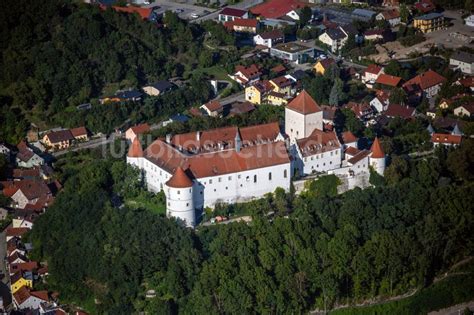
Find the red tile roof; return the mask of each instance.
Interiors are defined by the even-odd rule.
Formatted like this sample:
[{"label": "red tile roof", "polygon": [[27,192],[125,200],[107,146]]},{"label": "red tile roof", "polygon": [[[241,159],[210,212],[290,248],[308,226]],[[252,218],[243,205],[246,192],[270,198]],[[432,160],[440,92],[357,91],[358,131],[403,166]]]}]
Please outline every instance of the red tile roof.
[{"label": "red tile roof", "polygon": [[174,173],[170,179],[166,182],[166,185],[173,188],[184,188],[191,187],[193,186],[193,182],[190,178],[180,166],[178,167],[177,167]]},{"label": "red tile roof", "polygon": [[429,88],[445,82],[447,78],[445,78],[434,71],[430,69],[430,70],[418,75],[406,82],[403,86],[403,87],[418,86],[423,90],[425,90]]},{"label": "red tile roof", "polygon": [[372,153],[371,158],[377,158],[375,159],[381,158],[385,158],[385,155],[380,143],[378,137],[376,137],[372,145],[370,150]]},{"label": "red tile roof", "polygon": [[143,157],[143,150],[139,139],[137,138],[139,137],[135,137],[129,149],[127,156],[130,157],[136,158],[139,157]]},{"label": "red tile roof", "polygon": [[83,126],[71,129],[70,130],[71,134],[75,137],[79,137],[81,136],[88,135],[88,133],[87,129]]},{"label": "red tile roof", "polygon": [[316,129],[307,138],[299,139],[296,141],[299,149],[303,157],[310,156],[316,154],[322,153],[340,148],[341,146],[336,134],[334,131],[330,132],[326,132]]},{"label": "red tile roof", "polygon": [[271,79],[271,83],[272,82],[277,86],[280,88],[284,88],[291,85],[292,83],[292,81],[284,76],[279,76],[279,77]]},{"label": "red tile roof", "polygon": [[284,16],[289,12],[303,7],[308,4],[295,0],[270,0],[265,2],[264,2],[251,8],[251,12],[256,15],[260,15],[268,19],[273,18],[278,18]]},{"label": "red tile roof", "polygon": [[431,137],[432,142],[435,143],[452,144],[456,144],[456,145],[460,144],[462,140],[462,136],[460,135],[445,134],[439,133],[433,133]]},{"label": "red tile roof", "polygon": [[399,18],[400,16],[400,14],[398,10],[396,9],[392,9],[387,11],[382,12],[383,17],[384,15],[385,20],[389,20]]},{"label": "red tile roof", "polygon": [[299,94],[287,105],[287,109],[288,108],[303,114],[309,114],[318,112],[322,110],[321,108],[311,96],[304,90]]},{"label": "red tile roof", "polygon": [[204,105],[210,112],[219,111],[221,111],[223,108],[219,101],[215,100],[209,102]]},{"label": "red tile roof", "polygon": [[427,13],[436,9],[436,8],[432,1],[428,0],[422,0],[414,4],[414,7],[418,10],[423,13]]},{"label": "red tile roof", "polygon": [[371,151],[366,150],[362,150],[362,151],[357,152],[354,156],[347,160],[348,163],[352,165],[356,164],[357,163],[368,156],[369,156],[370,152]]},{"label": "red tile roof", "polygon": [[19,271],[21,272],[25,271],[29,271],[31,272],[38,269],[39,265],[38,262],[34,261],[29,261],[31,262],[16,263],[10,264],[9,269],[10,269],[10,273],[15,273]]},{"label": "red tile roof", "polygon": [[136,125],[129,128],[134,132],[135,135],[143,134],[149,132],[150,132],[150,127],[147,123],[143,123],[143,124]]},{"label": "red tile roof", "polygon": [[24,227],[16,228],[12,227],[8,227],[6,231],[6,236],[13,237],[17,236],[20,237],[24,234],[29,231],[29,229]]},{"label": "red tile roof", "polygon": [[460,84],[465,87],[474,87],[474,76],[470,76],[472,77],[469,77],[458,80],[459,84]]},{"label": "red tile roof", "polygon": [[281,31],[277,29],[274,30],[265,32],[264,32],[259,35],[264,39],[273,39],[271,40],[279,39],[283,39],[284,37],[284,33]]},{"label": "red tile roof", "polygon": [[240,72],[245,78],[246,80],[250,80],[255,79],[261,76],[262,74],[259,66],[255,64],[251,64],[251,65],[247,67],[240,65],[236,66],[235,70],[235,74],[236,73]]},{"label": "red tile roof", "polygon": [[365,72],[367,73],[376,74],[380,73],[380,72],[382,69],[383,68],[375,64],[371,64],[366,68]]},{"label": "red tile roof", "polygon": [[281,73],[286,71],[286,68],[282,65],[280,64],[276,66],[271,69],[270,71],[274,73]]},{"label": "red tile roof", "polygon": [[257,81],[253,86],[261,93],[265,93],[263,94],[270,92],[274,89],[274,87],[270,82],[269,80],[260,80],[262,81]]},{"label": "red tile roof", "polygon": [[346,144],[348,143],[357,142],[358,140],[358,139],[353,133],[349,131],[344,131],[346,132],[342,132],[341,135],[342,143]]},{"label": "red tile roof", "polygon": [[350,155],[352,157],[356,155],[360,152],[357,148],[350,146],[346,148],[345,153],[346,155]]},{"label": "red tile roof", "polygon": [[397,87],[400,83],[402,79],[402,78],[395,76],[390,75],[383,73],[379,75],[375,83],[376,83],[393,87]]},{"label": "red tile roof", "polygon": [[235,8],[225,7],[221,12],[220,10],[219,14],[236,17],[240,17],[244,16],[247,12],[248,11],[242,10]]},{"label": "red tile roof", "polygon": [[323,67],[324,69],[328,69],[331,65],[335,64],[335,60],[332,58],[329,58],[321,60],[319,62]]},{"label": "red tile roof", "polygon": [[[126,7],[114,6],[111,8],[118,12],[129,13],[136,13],[144,20],[149,18],[152,11],[152,8],[145,8],[133,6],[130,5]],[[102,4],[101,7],[103,7]]]},{"label": "red tile roof", "polygon": [[16,181],[14,184],[25,196],[29,201],[42,197],[44,197],[52,194],[50,189],[46,183],[42,180],[34,179],[25,179],[20,181]]},{"label": "red tile roof", "polygon": [[414,116],[416,111],[415,108],[410,107],[408,106],[404,106],[396,104],[389,104],[385,114],[388,117],[401,117],[407,119],[408,119]]},{"label": "red tile roof", "polygon": [[236,19],[233,21],[229,21],[224,23],[224,26],[229,29],[234,29],[235,26],[240,27],[245,27],[256,28],[258,24],[259,21],[256,19]]},{"label": "red tile roof", "polygon": [[61,130],[57,131],[53,131],[49,133],[46,135],[50,142],[53,144],[61,142],[69,141],[74,139],[74,137],[71,132],[70,130]]}]

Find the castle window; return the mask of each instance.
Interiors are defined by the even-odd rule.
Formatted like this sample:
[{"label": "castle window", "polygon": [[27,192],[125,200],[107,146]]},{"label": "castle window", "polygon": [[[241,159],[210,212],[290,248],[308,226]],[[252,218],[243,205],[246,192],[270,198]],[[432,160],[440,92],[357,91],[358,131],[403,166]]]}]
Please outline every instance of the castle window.
[{"label": "castle window", "polygon": [[226,190],[228,190],[228,187],[225,187]]},{"label": "castle window", "polygon": [[210,179],[209,182],[209,184],[212,184],[212,179]]},{"label": "castle window", "polygon": [[168,202],[168,206],[170,206],[170,202]]},{"label": "castle window", "polygon": [[203,193],[201,190],[200,192],[201,196]]},{"label": "castle window", "polygon": [[272,180],[272,173],[270,172],[269,171],[268,176],[269,180]]},{"label": "castle window", "polygon": [[249,181],[250,179],[250,177],[248,175],[246,178],[246,181]]},{"label": "castle window", "polygon": [[178,189],[177,194],[180,194],[180,190],[179,191]]},{"label": "castle window", "polygon": [[330,155],[333,156],[333,152],[331,151]]},{"label": "castle window", "polygon": [[241,179],[241,175],[239,173],[238,178],[239,179]]},{"label": "castle window", "polygon": [[186,206],[189,206],[189,203],[186,203]]},{"label": "castle window", "polygon": [[232,176],[229,176],[228,179],[230,182],[232,180]]},{"label": "castle window", "polygon": [[257,175],[254,175],[254,183],[258,182],[257,181]]},{"label": "castle window", "polygon": [[221,177],[219,177],[218,180],[218,182],[221,182]]},{"label": "castle window", "polygon": [[339,154],[338,153],[338,151],[335,151],[335,155]]},{"label": "castle window", "polygon": [[216,189],[214,189],[214,192],[216,192]]},{"label": "castle window", "polygon": [[284,178],[287,178],[287,171],[285,168],[284,173]]}]

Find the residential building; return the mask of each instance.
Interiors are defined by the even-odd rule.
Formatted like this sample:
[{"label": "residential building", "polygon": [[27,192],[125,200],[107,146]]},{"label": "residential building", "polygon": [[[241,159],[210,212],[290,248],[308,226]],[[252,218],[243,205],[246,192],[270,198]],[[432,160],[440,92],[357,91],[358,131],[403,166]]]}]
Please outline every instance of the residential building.
[{"label": "residential building", "polygon": [[245,100],[250,102],[253,104],[259,105],[265,102],[266,100],[267,95],[272,91],[273,91],[274,87],[268,80],[263,80],[265,81],[259,81],[254,84],[245,88]]},{"label": "residential building", "polygon": [[[147,8],[135,6],[111,6],[112,9],[117,12],[132,14],[135,14],[143,20],[147,20],[154,21],[158,18],[156,14],[153,10],[152,8]],[[103,10],[105,10],[109,7],[102,4],[98,6]]]},{"label": "residential building", "polygon": [[383,73],[378,76],[378,77],[375,82],[378,85],[382,88],[395,88],[399,87],[402,80],[402,78],[400,77],[390,75]]},{"label": "residential building", "polygon": [[16,309],[21,310],[37,310],[42,306],[40,305],[49,301],[48,291],[33,291],[29,290],[26,285],[13,294],[13,301]]},{"label": "residential building", "polygon": [[352,20],[358,20],[366,22],[370,22],[374,16],[376,16],[377,13],[373,11],[370,10],[357,8],[352,11],[351,16]]},{"label": "residential building", "polygon": [[374,113],[372,107],[367,103],[357,103],[351,101],[344,105],[344,108],[350,109],[355,115],[357,118],[363,121],[366,121],[372,117]]},{"label": "residential building", "polygon": [[266,19],[277,19],[284,18],[291,11],[296,10],[305,6],[305,4],[298,0],[269,0],[255,6],[251,8],[251,13],[256,16],[262,17]]},{"label": "residential building", "polygon": [[474,75],[474,54],[458,50],[454,52],[450,58],[450,66],[454,67],[458,69],[465,74],[472,75]]},{"label": "residential building", "polygon": [[285,41],[285,37],[283,32],[281,30],[275,29],[275,30],[263,32],[263,33],[255,35],[253,38],[254,44],[257,45],[265,46],[269,48],[270,48],[279,43],[283,43]]},{"label": "residential building", "polygon": [[416,76],[405,83],[402,86],[408,94],[413,94],[421,91],[426,97],[431,98],[437,95],[440,90],[442,85],[446,80],[445,78],[434,71],[430,69],[430,70]]},{"label": "residential building", "polygon": [[284,76],[280,76],[275,78],[274,78],[269,81],[273,86],[273,87],[272,91],[289,96],[291,95],[291,87],[293,83],[293,81],[288,78]]},{"label": "residential building", "polygon": [[201,109],[205,111],[206,112],[208,116],[214,117],[218,117],[222,116],[223,112],[223,107],[219,101],[217,100],[212,100],[214,101],[209,101],[209,102],[201,106]]},{"label": "residential building", "polygon": [[10,160],[11,152],[10,148],[5,145],[4,143],[0,143],[0,154],[4,155],[5,157],[6,155],[7,160]]},{"label": "residential building", "polygon": [[368,87],[372,88],[380,74],[384,73],[384,68],[375,64],[370,64],[365,70],[362,76],[362,82],[366,84]]},{"label": "residential building", "polygon": [[273,105],[279,106],[288,104],[289,97],[285,94],[273,91],[272,91],[268,93],[266,100],[267,103]]},{"label": "residential building", "polygon": [[256,34],[259,29],[259,21],[256,19],[236,19],[233,21],[225,22],[224,25],[228,30],[231,30],[235,32],[244,33]]},{"label": "residential building", "polygon": [[389,102],[390,93],[388,91],[382,90],[378,90],[375,97],[370,102],[370,106],[375,109],[378,113],[384,112],[388,108]]},{"label": "residential building", "polygon": [[441,145],[446,146],[457,146],[461,144],[462,140],[462,136],[460,135],[451,134],[437,133],[433,133],[431,136],[431,140],[433,144],[434,147],[441,146]]},{"label": "residential building", "polygon": [[32,288],[33,288],[33,276],[31,272],[24,272],[18,271],[10,277],[11,282],[10,280],[11,286],[10,284],[11,289],[11,293],[14,294],[23,287]]},{"label": "residential building", "polygon": [[430,13],[421,16],[415,17],[413,20],[413,26],[418,29],[423,33],[427,33],[438,30],[443,29],[445,26],[444,17],[442,14],[438,13]]},{"label": "residential building", "polygon": [[16,155],[16,162],[17,166],[25,168],[30,168],[44,164],[44,159],[37,154],[30,148],[26,142],[22,140],[17,146],[18,152]]},{"label": "residential building", "polygon": [[219,12],[218,20],[221,22],[226,22],[233,21],[237,19],[245,19],[249,18],[248,11],[235,8],[227,7],[225,8]]},{"label": "residential building", "polygon": [[231,107],[230,111],[229,116],[233,116],[238,115],[249,113],[255,110],[256,109],[254,105],[250,102],[246,101],[244,102],[237,102],[232,104]]},{"label": "residential building", "polygon": [[67,149],[72,144],[72,140],[74,140],[74,136],[72,134],[70,130],[66,129],[65,130],[53,131],[48,133],[44,135],[42,139],[42,143],[46,146],[54,150],[60,150]]},{"label": "residential building", "polygon": [[317,73],[322,75],[326,74],[325,73],[331,66],[336,64],[335,60],[332,58],[328,58],[320,60],[314,65],[313,70]]},{"label": "residential building", "polygon": [[339,28],[334,28],[336,29],[326,29],[325,32],[318,37],[319,41],[329,46],[332,52],[335,53],[339,51],[345,44],[347,40],[348,36]]},{"label": "residential building", "polygon": [[135,138],[142,134],[148,133],[151,131],[150,127],[147,123],[143,123],[143,124],[136,125],[131,127],[126,130],[125,135],[125,137],[131,144]]},{"label": "residential building", "polygon": [[392,27],[398,26],[401,22],[399,10],[397,9],[389,9],[391,10],[384,11],[376,15],[376,20],[383,20],[387,21],[390,25]]},{"label": "residential building", "polygon": [[231,76],[231,78],[239,83],[240,85],[245,86],[251,85],[259,80],[262,74],[261,69],[258,65],[254,64],[252,64],[248,66],[237,65],[235,69],[235,73]]},{"label": "residential building", "polygon": [[471,90],[471,92],[474,92],[474,76],[470,76],[465,78],[460,79],[455,82],[456,85],[460,85]]},{"label": "residential building", "polygon": [[474,118],[474,102],[469,102],[471,103],[464,104],[459,106],[454,109],[454,114],[457,116],[463,117],[463,116],[472,118],[473,116]]},{"label": "residential building", "polygon": [[394,118],[398,117],[406,119],[412,119],[416,114],[416,109],[412,107],[400,105],[398,104],[389,104],[384,114],[389,118]]},{"label": "residential building", "polygon": [[75,141],[80,141],[80,142],[89,140],[89,133],[87,129],[83,126],[79,127],[70,129],[70,131]]},{"label": "residential building", "polygon": [[417,2],[416,2],[413,7],[414,9],[423,14],[426,14],[435,10],[437,8],[431,0],[421,0]]},{"label": "residential building", "polygon": [[28,205],[47,205],[52,203],[53,197],[51,189],[48,186],[43,180],[35,179],[26,179],[14,182],[11,187],[7,187],[13,193],[9,196],[13,201],[15,207],[20,209],[24,209]]},{"label": "residential building", "polygon": [[142,88],[145,93],[150,96],[158,96],[170,91],[175,87],[175,85],[168,81],[164,80],[147,85]]},{"label": "residential building", "polygon": [[289,43],[281,43],[276,45],[270,49],[270,55],[278,58],[299,64],[307,62],[310,58],[314,58],[314,48],[306,46],[300,44],[295,42]]}]

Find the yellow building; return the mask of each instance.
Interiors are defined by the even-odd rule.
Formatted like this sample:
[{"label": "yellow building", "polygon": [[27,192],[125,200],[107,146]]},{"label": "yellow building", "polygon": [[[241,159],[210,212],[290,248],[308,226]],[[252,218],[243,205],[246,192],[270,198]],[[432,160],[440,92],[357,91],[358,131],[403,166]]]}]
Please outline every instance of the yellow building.
[{"label": "yellow building", "polygon": [[28,274],[28,276],[20,271],[15,273],[15,274],[11,276],[11,293],[13,294],[17,292],[21,287],[26,286],[30,288],[33,288],[33,282],[31,273]]},{"label": "yellow building", "polygon": [[414,27],[418,29],[423,33],[427,33],[445,28],[444,17],[442,14],[438,13],[430,13],[428,14],[417,17],[414,18],[413,23]]},{"label": "yellow building", "polygon": [[270,80],[270,84],[274,87],[271,89],[275,92],[280,93],[286,95],[290,95],[291,93],[292,81],[284,76],[281,76]]},{"label": "yellow building", "polygon": [[273,85],[267,80],[263,81],[258,81],[253,85],[250,86],[245,89],[245,99],[253,104],[259,105],[263,103],[266,98],[269,92],[273,91]]},{"label": "yellow building", "polygon": [[269,104],[278,106],[285,105],[288,103],[288,100],[285,94],[280,93],[272,91],[272,92],[269,93],[267,97],[267,103]]},{"label": "yellow building", "polygon": [[329,58],[327,59],[320,60],[314,65],[313,69],[315,72],[315,73],[319,74],[324,75],[327,69],[333,64],[335,64],[335,60],[331,58]]}]

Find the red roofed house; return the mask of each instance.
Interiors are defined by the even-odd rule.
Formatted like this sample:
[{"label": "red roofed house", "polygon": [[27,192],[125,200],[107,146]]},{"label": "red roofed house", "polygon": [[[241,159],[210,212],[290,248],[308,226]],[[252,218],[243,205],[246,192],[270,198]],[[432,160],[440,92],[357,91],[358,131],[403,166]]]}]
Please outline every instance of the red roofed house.
[{"label": "red roofed house", "polygon": [[260,45],[265,46],[270,48],[276,44],[284,42],[285,38],[285,37],[284,33],[280,30],[273,30],[271,31],[267,31],[260,34],[255,35],[253,38],[255,45]]},{"label": "red roofed house", "polygon": [[396,9],[389,9],[391,10],[384,11],[380,13],[376,16],[376,20],[383,20],[387,21],[390,25],[392,27],[394,27],[400,24],[401,22],[400,14],[398,10]]},{"label": "red roofed house", "polygon": [[421,0],[416,3],[415,3],[413,7],[420,12],[425,14],[435,10],[437,8],[431,0]]},{"label": "red roofed house", "polygon": [[344,107],[349,109],[354,113],[356,117],[363,121],[367,120],[372,117],[373,113],[373,111],[371,107],[368,103],[360,103],[352,102],[352,101],[347,103]]},{"label": "red roofed house", "polygon": [[42,140],[43,144],[50,148],[60,150],[68,148],[72,143],[72,140],[74,140],[74,136],[72,134],[70,130],[66,129],[64,130],[54,131],[50,132],[45,135],[44,136]]},{"label": "red roofed house", "polygon": [[24,285],[23,287],[13,294],[13,301],[15,306],[18,310],[22,310],[31,309],[29,310],[39,309],[42,303],[49,302],[49,297],[47,291],[32,291]]},{"label": "red roofed house", "polygon": [[213,100],[201,106],[201,110],[202,108],[209,116],[214,117],[218,117],[222,115],[223,111],[223,107],[218,100]]},{"label": "red roofed house", "polygon": [[431,141],[433,142],[433,146],[436,147],[441,145],[448,146],[456,146],[460,145],[462,140],[462,136],[460,135],[447,134],[437,133],[433,133],[431,136]]},{"label": "red roofed house", "polygon": [[226,22],[233,21],[237,19],[247,19],[248,17],[248,12],[244,10],[233,8],[227,7],[225,8],[219,12],[218,20],[221,22]]},{"label": "red roofed house", "polygon": [[22,140],[17,146],[18,152],[16,156],[16,162],[19,167],[29,168],[37,166],[45,164],[44,163],[44,159],[37,154],[30,148],[26,142]]},{"label": "red roofed house", "polygon": [[70,131],[76,141],[86,141],[88,140],[88,136],[89,134],[87,129],[83,126],[79,127],[70,129]]},{"label": "red roofed house", "polygon": [[[144,8],[130,5],[125,7],[117,6],[112,6],[112,9],[117,12],[119,12],[133,14],[135,13],[139,15],[141,19],[145,20],[149,19],[152,20],[153,9],[151,8]],[[99,6],[104,10],[108,7],[102,5]]]},{"label": "red roofed house", "polygon": [[25,233],[29,231],[29,229],[27,228],[16,228],[10,227],[6,229],[6,240],[7,242],[11,239],[16,237],[21,238]]},{"label": "red roofed house", "polygon": [[265,80],[261,80],[263,81],[258,81],[256,82],[252,85],[246,87],[245,92],[245,99],[253,104],[259,105],[263,103],[267,100],[267,96],[273,91],[274,87],[275,86],[269,82],[271,81]]},{"label": "red roofed house", "polygon": [[383,67],[381,67],[375,64],[370,64],[366,69],[362,77],[362,82],[366,84],[367,86],[371,88],[379,76],[380,74],[384,73],[384,71]]},{"label": "red roofed house", "polygon": [[390,91],[384,90],[377,90],[376,92],[376,96],[370,101],[370,105],[379,113],[380,113],[386,110],[389,104]]},{"label": "red roofed house", "polygon": [[298,139],[302,139],[310,136],[314,129],[323,130],[323,112],[319,104],[303,89],[286,107],[285,110],[285,133],[289,136],[291,141],[295,141]]},{"label": "red roofed house", "polygon": [[250,66],[244,66],[240,65],[236,66],[235,73],[230,77],[236,81],[243,86],[247,86],[250,85],[259,80],[262,74],[261,70],[259,66],[255,64],[251,64]]},{"label": "red roofed house", "polygon": [[24,209],[28,205],[37,205],[35,204],[47,205],[51,203],[53,198],[52,193],[50,189],[46,183],[43,180],[29,179],[19,181],[15,181],[13,185],[14,193],[11,197],[16,207],[20,209]]},{"label": "red roofed house", "polygon": [[327,58],[325,59],[319,60],[314,66],[313,68],[315,72],[320,74],[322,75],[326,74],[325,73],[331,66],[336,64],[335,60],[332,58]]},{"label": "red roofed house", "polygon": [[151,129],[150,130],[150,126],[146,123],[142,124],[141,124],[128,128],[125,134],[125,138],[131,143],[136,137],[142,134],[149,133]]},{"label": "red roofed house", "polygon": [[454,109],[454,114],[461,117],[463,116],[470,117],[474,117],[474,102],[469,102],[471,103],[464,104],[459,106]]},{"label": "red roofed house", "polygon": [[358,139],[353,133],[349,131],[345,131],[340,134],[341,143],[343,144],[345,148],[352,147],[353,147],[357,149],[358,145],[357,146],[358,140]]},{"label": "red roofed house", "polygon": [[447,79],[432,70],[429,70],[425,72],[416,76],[403,84],[403,87],[408,94],[412,94],[418,91],[422,91],[426,97],[431,98],[437,95],[442,85]]},{"label": "red roofed house", "polygon": [[268,19],[277,19],[285,16],[290,12],[297,9],[302,8],[306,5],[304,2],[296,0],[270,0],[262,3],[251,8],[251,11],[254,15],[261,16]]},{"label": "red roofed house", "polygon": [[391,118],[400,117],[406,119],[410,119],[414,117],[416,113],[416,109],[412,107],[395,104],[389,104],[387,109],[384,114],[388,117]]},{"label": "red roofed house", "polygon": [[245,33],[249,33],[253,34],[257,33],[257,32],[259,28],[259,21],[256,19],[235,19],[237,20],[226,22],[225,21],[224,26],[229,30],[231,30],[235,32]]},{"label": "red roofed house", "polygon": [[381,73],[375,82],[375,83],[381,85],[383,89],[384,88],[388,87],[393,88],[397,87],[400,85],[402,78],[395,76],[390,75],[383,73],[382,74]]}]

